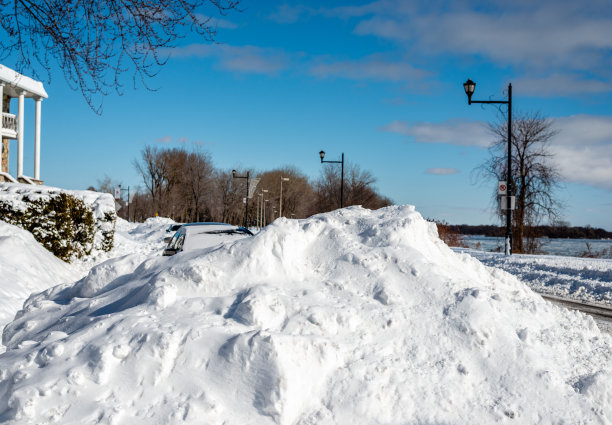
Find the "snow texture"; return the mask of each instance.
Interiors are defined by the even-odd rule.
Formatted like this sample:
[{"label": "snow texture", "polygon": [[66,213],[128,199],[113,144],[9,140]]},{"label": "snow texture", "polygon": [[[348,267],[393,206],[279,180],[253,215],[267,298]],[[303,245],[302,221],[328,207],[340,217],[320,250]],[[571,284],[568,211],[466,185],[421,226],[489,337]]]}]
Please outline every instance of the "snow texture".
[{"label": "snow texture", "polygon": [[[590,317],[549,304],[515,277],[500,269],[487,267],[466,253],[454,253],[438,238],[436,228],[408,205],[373,211],[352,207],[302,220],[279,219],[252,238],[167,258],[138,251],[102,262],[76,283],[64,283],[29,298],[15,320],[6,326],[2,339],[8,350],[0,356],[0,420],[16,424],[351,424],[479,424],[502,423],[541,424],[612,423],[612,337],[601,333]],[[150,222],[151,233],[139,225],[137,234],[156,242],[162,235]]]},{"label": "snow texture", "polygon": [[455,251],[468,253],[488,266],[500,268],[516,276],[538,292],[546,294],[588,302],[597,302],[612,305],[612,261],[605,259],[582,258],[561,256],[539,255],[516,255],[508,256],[498,253],[493,253],[474,250],[454,249]]}]

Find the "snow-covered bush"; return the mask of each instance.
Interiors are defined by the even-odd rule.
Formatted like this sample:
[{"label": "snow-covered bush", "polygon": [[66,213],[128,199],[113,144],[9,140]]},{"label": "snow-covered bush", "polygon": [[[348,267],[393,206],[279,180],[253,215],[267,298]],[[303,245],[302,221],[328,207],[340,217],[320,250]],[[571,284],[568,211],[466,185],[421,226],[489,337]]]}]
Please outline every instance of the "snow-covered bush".
[{"label": "snow-covered bush", "polygon": [[68,262],[74,257],[80,258],[92,251],[96,227],[91,208],[87,207],[83,201],[71,195],[64,193],[57,193],[46,199],[38,199],[32,200],[25,197],[26,210],[14,210],[12,204],[0,201],[0,214],[6,222],[23,228],[31,232],[37,241],[59,258]]},{"label": "snow-covered bush", "polygon": [[0,216],[2,220],[31,232],[37,241],[59,258],[69,262],[73,259],[88,255],[94,250],[110,251],[113,246],[116,215],[113,209],[107,208],[106,202],[101,202],[99,198],[111,195],[90,196],[96,192],[82,191],[68,191],[41,186],[33,187],[28,185],[0,184]]}]

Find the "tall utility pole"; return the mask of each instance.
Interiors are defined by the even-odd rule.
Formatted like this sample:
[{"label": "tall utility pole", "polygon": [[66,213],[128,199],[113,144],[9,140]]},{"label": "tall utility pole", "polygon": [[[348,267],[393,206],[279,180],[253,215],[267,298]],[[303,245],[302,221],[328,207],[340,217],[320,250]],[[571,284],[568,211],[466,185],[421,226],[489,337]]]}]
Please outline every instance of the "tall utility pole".
[{"label": "tall utility pole", "polygon": [[280,192],[279,211],[279,218],[282,217],[282,204],[283,200],[282,195],[283,191],[282,189],[283,185],[283,181],[290,181],[290,179],[285,177],[280,176]]},{"label": "tall utility pole", "polygon": [[234,179],[238,178],[242,179],[246,179],[246,187],[245,208],[245,214],[244,227],[248,229],[248,209],[249,189],[250,173],[248,170],[246,176],[238,176],[236,170],[232,170],[232,175]]},{"label": "tall utility pole", "polygon": [[507,136],[508,148],[507,157],[508,161],[507,168],[507,180],[506,184],[507,188],[506,203],[506,226],[505,249],[505,255],[512,255],[512,208],[512,194],[514,190],[512,178],[512,151],[511,147],[512,133],[512,85],[508,83],[508,100],[504,101],[496,101],[492,100],[484,101],[480,101],[472,100],[471,98],[475,90],[476,83],[469,78],[463,85],[468,98],[468,104],[476,103],[485,104],[506,104],[508,108],[508,132]]},{"label": "tall utility pole", "polygon": [[325,155],[325,151],[321,150],[319,153],[321,161],[321,163],[332,163],[341,164],[341,175],[340,196],[340,208],[343,208],[343,198],[344,178],[344,153],[342,153],[341,157],[341,161],[328,161],[330,160],[325,161],[324,159]]}]

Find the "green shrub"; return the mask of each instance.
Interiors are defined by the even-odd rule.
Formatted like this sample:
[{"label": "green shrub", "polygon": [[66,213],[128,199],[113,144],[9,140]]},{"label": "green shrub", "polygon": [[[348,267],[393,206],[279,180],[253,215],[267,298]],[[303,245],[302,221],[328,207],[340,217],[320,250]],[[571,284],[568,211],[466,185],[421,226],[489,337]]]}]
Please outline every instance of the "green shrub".
[{"label": "green shrub", "polygon": [[[38,242],[59,258],[69,263],[73,258],[80,258],[91,253],[93,248],[97,228],[92,209],[85,204],[82,200],[72,195],[60,192],[36,199],[32,199],[26,196],[22,200],[23,204],[18,209],[15,204],[0,201],[0,215],[4,221],[30,231]],[[114,219],[110,218],[112,223],[110,236],[108,228],[102,238],[102,248],[112,249],[114,232]]]}]

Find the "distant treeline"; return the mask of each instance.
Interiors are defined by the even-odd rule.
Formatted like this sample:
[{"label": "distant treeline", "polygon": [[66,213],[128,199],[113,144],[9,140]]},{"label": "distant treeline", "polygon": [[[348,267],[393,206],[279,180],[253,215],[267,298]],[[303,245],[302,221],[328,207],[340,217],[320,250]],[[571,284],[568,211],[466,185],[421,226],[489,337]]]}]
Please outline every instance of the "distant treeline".
[{"label": "distant treeline", "polygon": [[[561,238],[580,239],[612,239],[612,233],[601,228],[585,227],[553,226],[537,226],[529,229],[531,234],[537,237]],[[483,225],[464,225],[459,225],[453,226],[461,235],[480,235],[496,237],[503,237],[505,234],[505,226]]]}]

